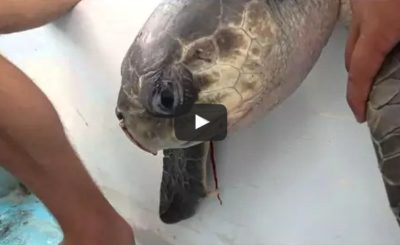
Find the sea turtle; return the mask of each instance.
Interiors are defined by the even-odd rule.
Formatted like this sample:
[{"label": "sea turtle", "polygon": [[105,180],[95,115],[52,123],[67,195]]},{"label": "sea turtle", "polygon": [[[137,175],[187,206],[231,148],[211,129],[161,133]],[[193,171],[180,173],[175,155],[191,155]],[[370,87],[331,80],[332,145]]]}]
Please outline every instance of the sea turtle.
[{"label": "sea turtle", "polygon": [[[352,18],[348,0],[165,0],[158,5],[134,40],[122,63],[122,82],[117,102],[116,113],[122,128],[130,139],[143,150],[155,154],[163,149],[164,160],[159,213],[161,220],[166,223],[175,223],[193,216],[198,203],[208,192],[206,182],[210,148],[208,142],[184,142],[177,139],[174,133],[174,119],[188,112],[195,104],[208,103],[224,105],[228,112],[228,133],[232,132],[253,122],[277,106],[295,91],[313,68],[339,20],[347,25]],[[400,198],[400,124],[400,95],[400,49],[395,49],[387,59],[374,85],[368,107],[368,123],[393,210],[397,215]]]}]

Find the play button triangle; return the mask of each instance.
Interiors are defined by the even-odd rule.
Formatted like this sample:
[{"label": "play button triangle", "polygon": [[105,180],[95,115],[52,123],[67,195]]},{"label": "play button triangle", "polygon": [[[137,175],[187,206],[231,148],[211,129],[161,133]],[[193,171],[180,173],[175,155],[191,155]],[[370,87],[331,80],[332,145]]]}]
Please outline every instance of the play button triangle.
[{"label": "play button triangle", "polygon": [[207,120],[202,117],[201,117],[197,115],[195,115],[195,128],[196,130],[210,123],[211,122]]}]

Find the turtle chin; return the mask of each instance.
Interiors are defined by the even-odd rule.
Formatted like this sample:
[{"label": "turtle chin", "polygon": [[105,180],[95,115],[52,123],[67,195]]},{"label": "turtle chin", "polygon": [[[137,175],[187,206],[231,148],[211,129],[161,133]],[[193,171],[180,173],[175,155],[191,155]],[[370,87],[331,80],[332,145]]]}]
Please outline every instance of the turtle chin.
[{"label": "turtle chin", "polygon": [[184,66],[180,64],[176,64],[174,65],[168,66],[158,71],[148,73],[142,77],[140,83],[139,100],[148,113],[156,117],[173,118],[184,114],[190,111],[198,96],[199,90],[191,72]]}]

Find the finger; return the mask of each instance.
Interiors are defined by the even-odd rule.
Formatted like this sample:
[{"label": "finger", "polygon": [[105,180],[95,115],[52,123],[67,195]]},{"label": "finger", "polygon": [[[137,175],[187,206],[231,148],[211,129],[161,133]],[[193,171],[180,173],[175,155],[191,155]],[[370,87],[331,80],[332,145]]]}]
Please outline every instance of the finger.
[{"label": "finger", "polygon": [[349,37],[348,37],[345,50],[345,65],[347,72],[349,72],[352,54],[353,54],[354,48],[359,37],[360,32],[360,28],[358,23],[354,21],[353,21],[351,26],[350,29]]},{"label": "finger", "polygon": [[370,32],[363,34],[362,32],[356,44],[351,58],[347,91],[347,100],[352,110],[356,117],[357,121],[361,123],[365,121],[366,107],[367,102],[370,90],[376,75],[378,72],[386,56],[394,46],[394,42],[393,41],[383,37],[382,33],[376,32]]}]

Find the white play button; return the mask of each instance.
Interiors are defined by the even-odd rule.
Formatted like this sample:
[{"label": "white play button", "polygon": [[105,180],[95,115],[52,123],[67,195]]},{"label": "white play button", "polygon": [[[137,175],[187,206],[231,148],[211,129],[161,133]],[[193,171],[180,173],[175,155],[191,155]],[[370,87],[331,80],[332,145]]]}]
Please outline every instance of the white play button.
[{"label": "white play button", "polygon": [[227,112],[226,108],[222,105],[216,104],[195,104],[192,108],[190,112],[184,114],[174,119],[174,129],[176,138],[181,141],[192,142],[196,142],[219,141],[224,140],[227,135]]},{"label": "white play button", "polygon": [[211,122],[207,120],[202,117],[201,117],[197,115],[195,115],[195,128],[196,130],[210,123]]}]

